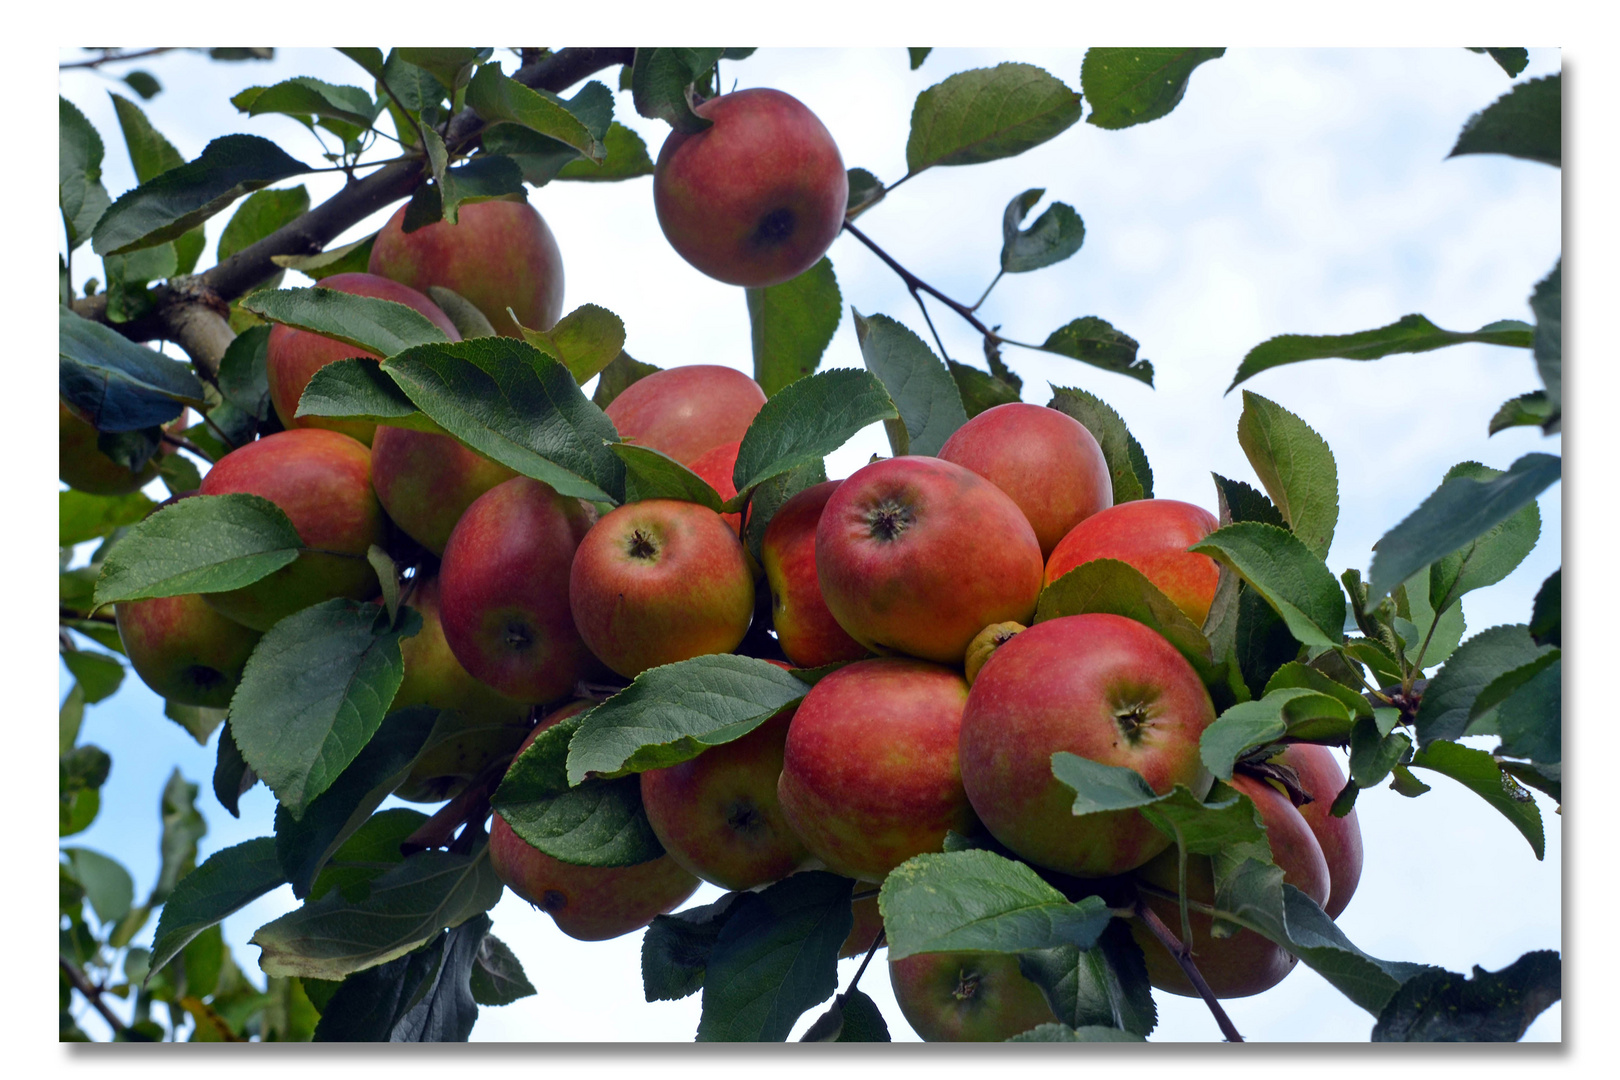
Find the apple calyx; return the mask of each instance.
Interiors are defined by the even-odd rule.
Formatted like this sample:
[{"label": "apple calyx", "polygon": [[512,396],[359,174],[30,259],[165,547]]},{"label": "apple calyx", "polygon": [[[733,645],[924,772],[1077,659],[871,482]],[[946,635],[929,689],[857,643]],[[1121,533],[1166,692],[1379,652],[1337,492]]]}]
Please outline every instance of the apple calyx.
[{"label": "apple calyx", "polygon": [[915,521],[915,512],[908,506],[893,500],[885,500],[867,513],[868,528],[873,539],[886,542],[897,540]]},{"label": "apple calyx", "polygon": [[1152,696],[1143,688],[1137,688],[1127,696],[1121,695],[1122,700],[1117,700],[1112,709],[1112,716],[1119,731],[1132,746],[1140,745],[1156,713]]},{"label": "apple calyx", "polygon": [[976,973],[970,973],[962,969],[959,973],[959,980],[952,992],[954,997],[960,1001],[970,1000],[977,995],[980,981],[980,975]]},{"label": "apple calyx", "polygon": [[629,556],[638,560],[651,561],[658,555],[660,549],[656,541],[648,532],[638,528],[632,531],[626,542],[626,551]]}]

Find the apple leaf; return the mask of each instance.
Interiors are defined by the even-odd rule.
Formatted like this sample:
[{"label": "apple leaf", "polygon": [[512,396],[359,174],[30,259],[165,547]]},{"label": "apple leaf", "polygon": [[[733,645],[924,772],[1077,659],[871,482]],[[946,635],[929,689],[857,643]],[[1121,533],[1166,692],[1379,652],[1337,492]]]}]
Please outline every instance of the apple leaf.
[{"label": "apple leaf", "polygon": [[180,879],[164,903],[157,926],[146,981],[177,955],[197,935],[253,901],[284,884],[285,879],[275,853],[275,841],[269,837],[260,837],[215,852],[197,868]]},{"label": "apple leaf", "polygon": [[1052,770],[1054,777],[1077,793],[1072,809],[1075,815],[1136,811],[1188,853],[1210,855],[1236,844],[1264,844],[1264,832],[1252,803],[1245,796],[1237,795],[1214,802],[1204,802],[1180,783],[1164,794],[1156,794],[1139,774],[1127,767],[1110,766],[1063,751],[1052,754]]},{"label": "apple leaf", "polygon": [[593,304],[587,304],[573,310],[548,331],[536,331],[523,326],[512,316],[525,341],[564,364],[580,385],[598,374],[623,352],[625,332],[622,320],[613,312]]},{"label": "apple leaf", "polygon": [[1474,711],[1478,712],[1488,700],[1496,712],[1495,727],[1502,741],[1498,754],[1529,759],[1538,764],[1559,764],[1561,760],[1561,723],[1562,685],[1561,654],[1555,649],[1551,654],[1497,678],[1476,699]]},{"label": "apple leaf", "polygon": [[1537,390],[1518,395],[1507,400],[1498,410],[1489,423],[1488,434],[1493,435],[1514,426],[1527,426],[1544,427],[1553,422],[1555,415],[1554,408],[1545,391]]},{"label": "apple leaf", "polygon": [[1116,559],[1094,559],[1070,570],[1041,590],[1034,619],[1037,623],[1054,618],[1097,612],[1119,615],[1142,623],[1168,640],[1204,676],[1211,670],[1214,660],[1210,643],[1201,630],[1155,586],[1134,567]]},{"label": "apple leaf", "polygon": [[824,461],[818,459],[766,481],[755,488],[750,497],[742,538],[748,550],[756,561],[763,561],[762,545],[765,533],[778,510],[786,501],[799,492],[827,480]]},{"label": "apple leaf", "polygon": [[1028,63],[1009,63],[957,73],[919,94],[914,104],[906,153],[908,176],[936,165],[969,165],[1017,155],[1051,139],[1078,121],[1081,114],[1081,95],[1044,70]]},{"label": "apple leaf", "polygon": [[618,181],[654,174],[654,165],[642,136],[614,120],[607,128],[601,140],[606,154],[600,163],[581,157],[575,157],[563,164],[555,174],[555,179],[567,181],[602,182]]},{"label": "apple leaf", "polygon": [[1557,951],[1543,950],[1523,954],[1517,961],[1502,970],[1490,973],[1475,965],[1472,980],[1447,970],[1428,969],[1405,982],[1381,1012],[1371,1034],[1372,1042],[1518,1042],[1536,1017],[1562,996],[1561,961]]},{"label": "apple leaf", "polygon": [[953,361],[947,361],[947,367],[955,383],[966,414],[969,419],[995,406],[1020,401],[1021,397],[1019,389],[995,376],[970,366]]},{"label": "apple leaf", "polygon": [[697,503],[719,513],[723,501],[715,489],[686,466],[658,450],[628,443],[614,443],[609,448],[625,462],[625,493],[627,502],[637,502],[655,498],[674,499]]},{"label": "apple leaf", "polygon": [[255,86],[242,90],[231,98],[231,103],[241,112],[251,116],[267,114],[282,114],[300,118],[315,116],[339,120],[364,130],[369,129],[381,109],[381,104],[373,101],[369,94],[360,87],[330,84],[310,77],[295,77],[268,87]]},{"label": "apple leaf", "polygon": [[[1307,689],[1336,698],[1345,708],[1350,717],[1372,716],[1373,708],[1368,699],[1352,688],[1337,681],[1318,669],[1297,661],[1293,661],[1279,667],[1266,684],[1264,693],[1269,694],[1275,690],[1292,687]],[[1304,720],[1290,723],[1290,737],[1314,741],[1315,721]]]},{"label": "apple leaf", "polygon": [[862,168],[851,168],[847,170],[848,192],[845,219],[851,221],[882,200],[886,194],[886,189],[880,180],[869,170]]},{"label": "apple leaf", "polygon": [[1073,1028],[1097,1027],[1144,1038],[1156,1027],[1157,1015],[1143,955],[1124,920],[1112,920],[1093,948],[1084,951],[1071,945],[1019,954],[1020,973],[1040,987],[1053,1013]]},{"label": "apple leaf", "polygon": [[1045,194],[1045,189],[1036,188],[1025,191],[1011,201],[1005,209],[1003,219],[1003,245],[1000,258],[1001,269],[1008,273],[1028,272],[1061,262],[1075,254],[1083,244],[1085,232],[1083,221],[1071,206],[1058,202],[1052,203],[1027,230],[1019,227],[1027,214]]},{"label": "apple leaf", "polygon": [[1530,306],[1536,320],[1532,343],[1533,354],[1538,372],[1544,383],[1551,415],[1542,425],[1544,433],[1553,434],[1561,430],[1561,373],[1562,303],[1561,257],[1549,275],[1537,284],[1530,298]]},{"label": "apple leaf", "polygon": [[713,903],[654,917],[643,938],[641,960],[645,999],[649,1002],[685,998],[703,987],[708,961],[721,930],[732,912],[753,893],[729,892]]},{"label": "apple leaf", "polygon": [[111,328],[85,319],[64,307],[59,310],[59,392],[63,400],[101,432],[137,431],[174,420],[186,405],[205,407],[203,386],[189,366],[129,340]]},{"label": "apple leaf", "polygon": [[696,1037],[698,1042],[784,1041],[803,1012],[832,996],[837,989],[837,955],[854,922],[850,901],[854,881],[823,871],[803,871],[783,879],[746,898],[729,911],[707,960],[702,997],[702,1013]]},{"label": "apple leaf", "polygon": [[301,820],[319,795],[328,790],[377,732],[404,675],[399,641],[420,631],[421,615],[408,608],[396,628],[375,605],[344,599],[334,599],[308,607],[281,620],[262,637],[247,662],[230,707],[231,732],[244,758],[294,819]]},{"label": "apple leaf", "polygon": [[[1427,585],[1427,599],[1434,609],[1445,612],[1465,593],[1499,582],[1515,569],[1532,550],[1540,537],[1540,516],[1539,509],[1533,498],[1517,510],[1461,547],[1430,564]],[[1503,472],[1472,462],[1465,462],[1451,467],[1441,485],[1460,478],[1487,484],[1504,476]]]},{"label": "apple leaf", "polygon": [[1521,47],[1490,48],[1478,47],[1466,47],[1468,51],[1489,56],[1493,60],[1511,77],[1515,77],[1524,71],[1529,61],[1528,50]]},{"label": "apple leaf", "polygon": [[295,415],[299,417],[312,416],[362,420],[420,431],[443,434],[443,429],[422,414],[388,374],[374,359],[353,356],[327,364],[317,370],[303,391]]},{"label": "apple leaf", "polygon": [[1075,319],[1052,332],[1041,345],[1029,347],[1077,360],[1108,371],[1125,375],[1153,387],[1154,368],[1150,360],[1137,358],[1138,342],[1095,315]]},{"label": "apple leaf", "polygon": [[1114,504],[1152,497],[1152,473],[1143,448],[1127,428],[1119,414],[1100,399],[1082,389],[1053,387],[1053,398],[1047,405],[1064,413],[1082,424],[1098,441],[1110,470]]},{"label": "apple leaf", "polygon": [[361,899],[369,889],[369,882],[381,873],[403,861],[405,857],[400,846],[428,820],[428,815],[414,809],[394,807],[366,818],[338,848],[316,876],[307,896],[299,899],[318,899],[337,888],[350,900]]},{"label": "apple leaf", "polygon": [[572,785],[592,776],[612,778],[652,768],[664,768],[694,758],[706,748],[738,739],[803,697],[808,687],[789,673],[763,660],[731,654],[714,654],[656,667],[638,675],[631,685],[588,712],[568,748],[567,779]]},{"label": "apple leaf", "polygon": [[983,849],[917,855],[888,873],[878,898],[887,933],[891,961],[920,953],[958,951],[1019,952],[1070,945],[1091,949],[1111,918],[1106,902],[1093,895],[1073,904],[1027,865]]},{"label": "apple leaf", "polygon": [[1436,740],[1418,750],[1409,764],[1410,769],[1422,768],[1449,776],[1480,796],[1513,824],[1526,839],[1539,861],[1545,857],[1544,831],[1540,813],[1533,796],[1515,781],[1489,753],[1450,741]]},{"label": "apple leaf", "polygon": [[241,302],[245,309],[267,320],[323,335],[380,356],[391,356],[415,345],[445,342],[447,337],[438,326],[415,309],[394,301],[350,294],[317,286],[308,288],[270,290],[252,294]]},{"label": "apple leaf", "polygon": [[369,264],[370,253],[378,233],[373,233],[357,241],[311,255],[271,255],[271,261],[280,266],[295,270],[317,281],[338,273],[365,272]]},{"label": "apple leaf", "polygon": [[107,536],[118,529],[142,521],[157,505],[140,492],[119,496],[102,496],[71,490],[59,491],[59,545],[65,547]]},{"label": "apple leaf", "polygon": [[1338,518],[1338,480],[1336,462],[1326,442],[1297,415],[1262,397],[1246,390],[1243,395],[1244,407],[1238,423],[1238,441],[1288,527],[1316,557],[1326,559]]},{"label": "apple leaf", "polygon": [[657,366],[636,360],[623,350],[604,368],[598,377],[596,387],[591,399],[594,404],[605,410],[617,396],[640,379],[661,370]]},{"label": "apple leaf", "polygon": [[1105,1043],[1136,1043],[1145,1041],[1141,1036],[1118,1028],[1093,1025],[1075,1028],[1059,1023],[1044,1023],[1003,1041],[1021,1043],[1070,1042]]},{"label": "apple leaf", "polygon": [[814,266],[788,281],[764,288],[745,289],[751,332],[754,378],[769,397],[791,382],[815,371],[842,318],[842,299],[831,261],[824,256]]},{"label": "apple leaf", "polygon": [[[639,776],[631,775],[612,780],[591,779],[572,787],[535,795],[523,784],[503,782],[491,804],[521,839],[553,858],[576,865],[607,867],[637,865],[665,854],[647,819],[641,800]],[[553,758],[545,763],[545,773],[560,772],[561,762]],[[541,749],[548,754],[556,753],[556,743]],[[535,751],[548,730],[524,754]]]},{"label": "apple leaf", "polygon": [[1279,614],[1296,640],[1307,646],[1328,647],[1341,644],[1346,613],[1345,598],[1339,584],[1325,564],[1294,535],[1277,527],[1257,522],[1238,522],[1218,529],[1187,550],[1210,556],[1229,566]]},{"label": "apple leaf", "polygon": [[216,745],[216,762],[211,785],[217,800],[234,817],[240,818],[238,806],[240,798],[258,782],[257,776],[247,765],[236,746],[227,721],[223,727]]},{"label": "apple leaf", "polygon": [[947,368],[924,342],[907,327],[884,315],[865,317],[853,311],[856,334],[866,368],[880,380],[899,413],[899,419],[885,424],[894,455],[936,455],[949,437],[968,420],[958,389]]},{"label": "apple leaf", "polygon": [[108,554],[95,585],[95,606],[127,600],[226,591],[248,585],[295,561],[303,544],[286,514],[267,498],[240,493],[216,496],[192,496],[162,508],[131,528]]},{"label": "apple leaf", "polygon": [[485,934],[478,948],[469,980],[470,989],[476,1004],[499,1007],[538,993],[526,976],[519,959],[506,944],[492,934]]},{"label": "apple leaf", "polygon": [[892,1042],[888,1026],[876,1004],[870,997],[858,989],[852,989],[835,996],[833,1003],[801,1036],[800,1042]]},{"label": "apple leaf", "polygon": [[602,145],[583,120],[553,95],[534,90],[501,73],[498,65],[484,65],[477,70],[466,90],[466,104],[488,123],[506,122],[516,124],[557,140],[595,161],[602,161],[605,155]]},{"label": "apple leaf", "polygon": [[59,205],[66,231],[69,252],[81,245],[110,204],[110,199],[101,181],[101,167],[105,150],[99,133],[79,109],[65,99],[59,97]]},{"label": "apple leaf", "polygon": [[739,495],[727,507],[728,512],[740,509],[753,487],[798,467],[821,461],[862,429],[881,420],[898,420],[899,413],[879,379],[869,371],[830,368],[793,381],[765,402],[743,437],[732,477]]},{"label": "apple leaf", "polygon": [[1302,687],[1281,687],[1269,690],[1262,699],[1234,704],[1203,732],[1200,741],[1200,754],[1205,767],[1219,780],[1230,781],[1234,762],[1246,752],[1289,735],[1294,725],[1331,726],[1349,735],[1353,713],[1337,696]]},{"label": "apple leaf", "polygon": [[1219,507],[1218,520],[1224,525],[1239,521],[1257,521],[1283,528],[1288,528],[1284,518],[1268,497],[1244,482],[1229,479],[1211,472],[1216,487]]},{"label": "apple leaf", "polygon": [[134,885],[128,871],[115,859],[90,849],[71,847],[61,849],[61,853],[66,856],[73,877],[84,889],[85,895],[100,922],[109,926],[119,923],[129,912],[133,903]]},{"label": "apple leaf", "polygon": [[[184,159],[168,140],[154,128],[140,107],[124,97],[110,93],[138,183],[144,183],[169,170],[184,165]],[[206,244],[203,227],[199,226],[188,231],[165,247],[171,247],[176,257],[175,272],[183,274],[191,273]],[[109,278],[109,292],[112,286],[114,264],[126,257],[115,256],[110,260],[104,260]],[[146,73],[132,72],[127,78]],[[109,313],[113,299],[109,295]],[[146,249],[155,253],[158,248]]]},{"label": "apple leaf", "polygon": [[478,1015],[478,1005],[471,985],[477,959],[492,922],[481,913],[436,936],[417,949],[387,963],[365,969],[344,980],[322,1007],[312,1038],[318,1042],[467,1042]]},{"label": "apple leaf", "polygon": [[1448,157],[1470,154],[1502,154],[1556,166],[1561,166],[1562,100],[1561,74],[1556,73],[1516,85],[1494,103],[1470,118],[1463,128]]},{"label": "apple leaf", "polygon": [[1193,71],[1201,64],[1225,55],[1225,48],[1094,48],[1088,49],[1082,62],[1081,78],[1082,92],[1093,107],[1086,122],[1105,129],[1116,130],[1151,121],[1168,115],[1183,98]]},{"label": "apple leaf", "polygon": [[693,84],[707,75],[726,51],[722,48],[690,48],[659,47],[636,49],[630,75],[630,85],[635,109],[642,117],[665,120],[678,131],[693,134],[707,129],[713,123],[696,114],[692,109],[688,93]]},{"label": "apple leaf", "polygon": [[1242,361],[1227,392],[1256,374],[1274,367],[1313,359],[1334,358],[1368,361],[1399,353],[1417,353],[1470,342],[1525,348],[1530,347],[1532,330],[1528,324],[1515,320],[1502,320],[1488,324],[1473,332],[1444,331],[1420,314],[1409,314],[1394,323],[1372,330],[1340,335],[1282,335],[1271,338],[1250,350]]}]

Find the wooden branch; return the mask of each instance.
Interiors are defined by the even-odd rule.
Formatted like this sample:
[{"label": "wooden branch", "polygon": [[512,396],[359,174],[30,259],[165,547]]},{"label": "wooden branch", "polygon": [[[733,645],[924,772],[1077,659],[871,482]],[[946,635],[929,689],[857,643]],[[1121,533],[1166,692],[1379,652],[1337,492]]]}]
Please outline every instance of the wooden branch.
[{"label": "wooden branch", "polygon": [[1147,904],[1139,901],[1135,910],[1135,914],[1176,961],[1213,1015],[1225,1039],[1230,1042],[1244,1042],[1242,1037],[1192,960],[1190,944],[1183,944]]},{"label": "wooden branch", "polygon": [[116,1034],[125,1032],[128,1026],[113,1013],[103,1000],[101,992],[85,975],[80,969],[65,957],[59,957],[61,970],[65,973],[74,987],[90,1003],[109,1025]]}]

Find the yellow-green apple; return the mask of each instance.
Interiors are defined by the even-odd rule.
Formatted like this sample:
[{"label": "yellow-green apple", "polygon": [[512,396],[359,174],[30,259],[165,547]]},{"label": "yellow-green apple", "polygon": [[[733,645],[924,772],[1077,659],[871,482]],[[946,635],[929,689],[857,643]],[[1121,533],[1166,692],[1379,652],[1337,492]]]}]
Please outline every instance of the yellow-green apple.
[{"label": "yellow-green apple", "polygon": [[718,514],[700,504],[668,499],[653,499],[622,505],[601,518],[580,543],[569,577],[569,600],[575,625],[590,650],[616,673],[631,679],[646,669],[701,655],[732,652],[742,641],[751,621],[755,599],[754,582],[740,541]]},{"label": "yellow-green apple", "polygon": [[1123,561],[1140,572],[1197,625],[1204,624],[1218,584],[1218,566],[1210,556],[1186,551],[1218,527],[1217,518],[1199,506],[1170,499],[1143,499],[1119,504],[1098,512],[1075,526],[1053,549],[1047,561],[1045,579],[1048,584],[1082,563],[1101,558]]},{"label": "yellow-green apple", "polygon": [[1021,974],[1016,953],[964,952],[917,953],[888,963],[894,997],[908,1023],[924,1041],[1003,1041],[1039,1025],[1058,1022],[1039,987]]},{"label": "yellow-green apple", "polygon": [[[733,478],[735,463],[741,443],[740,439],[711,448],[691,463],[690,470],[716,490],[722,501],[728,500],[737,494]],[[722,514],[722,518],[740,538],[742,529],[742,513]]]},{"label": "yellow-green apple", "polygon": [[206,594],[205,601],[217,611],[246,626],[263,631],[287,615],[318,602],[337,597],[366,599],[378,592],[378,580],[365,555],[372,545],[384,543],[387,523],[370,483],[371,452],[357,440],[335,431],[310,428],[279,432],[256,440],[226,454],[202,477],[200,495],[255,494],[275,503],[289,518],[305,548],[294,562],[252,584],[227,592]]},{"label": "yellow-green apple", "polygon": [[961,783],[957,746],[968,686],[958,671],[914,659],[894,657],[858,661],[832,672],[814,685],[800,703],[788,732],[779,787],[781,805],[789,825],[814,856],[837,874],[880,882],[892,868],[919,853],[940,851],[947,831],[970,833],[976,822]]},{"label": "yellow-green apple", "polygon": [[842,480],[816,484],[792,496],[781,505],[767,527],[762,541],[761,560],[772,599],[773,625],[784,653],[796,664],[803,667],[816,667],[835,662],[860,659],[868,654],[867,648],[852,638],[834,618],[823,597],[817,574],[815,552],[816,529],[825,505]]},{"label": "yellow-green apple", "polygon": [[539,212],[523,198],[461,204],[456,225],[440,221],[406,233],[403,225],[406,208],[402,206],[390,218],[375,238],[368,265],[369,271],[424,292],[431,286],[447,287],[477,307],[499,335],[520,336],[507,307],[527,329],[550,330],[562,314],[564,291],[563,261],[554,236]]},{"label": "yellow-green apple", "polygon": [[970,642],[964,658],[964,675],[971,687],[984,664],[994,652],[1014,636],[1027,628],[1024,624],[1010,621],[992,624],[986,627]]},{"label": "yellow-green apple", "polygon": [[196,594],[121,602],[114,606],[117,629],[130,663],[144,683],[165,699],[186,705],[216,708],[228,707],[246,662],[261,635],[219,614]]},{"label": "yellow-green apple", "polygon": [[399,528],[433,554],[442,557],[451,530],[473,500],[491,488],[516,476],[517,472],[474,451],[450,436],[379,424],[372,441],[373,485],[384,510]]},{"label": "yellow-green apple", "polygon": [[[381,357],[333,338],[283,324],[272,325],[266,346],[265,365],[272,404],[285,429],[318,428],[342,432],[369,445],[376,427],[375,423],[312,416],[295,417],[300,399],[317,369],[344,358],[363,357],[379,361]],[[331,275],[320,280],[319,287],[349,294],[392,301],[412,308],[433,322],[453,342],[461,339],[448,317],[428,297],[414,289],[378,275],[358,272]]]},{"label": "yellow-green apple", "polygon": [[1301,789],[1314,800],[1297,808],[1321,847],[1330,874],[1330,894],[1322,907],[1331,918],[1337,919],[1349,903],[1358,885],[1363,865],[1363,844],[1355,809],[1340,819],[1331,814],[1332,803],[1345,783],[1345,775],[1329,748],[1319,745],[1300,743],[1289,745],[1276,760],[1294,769],[1299,778]]},{"label": "yellow-green apple", "polygon": [[873,651],[902,653],[942,663],[961,664],[971,639],[990,623],[1031,620],[1041,585],[1042,557],[1034,531],[1015,503],[995,485],[964,467],[933,457],[906,456],[873,462],[852,474],[829,496],[816,528],[815,559],[820,590],[832,615],[854,640]]},{"label": "yellow-green apple", "polygon": [[[132,471],[101,452],[98,445],[99,430],[59,398],[59,479],[76,490],[99,495],[124,495],[138,490],[158,475],[162,457],[174,451],[174,445],[164,442],[140,470]],[[171,432],[184,428],[187,412],[183,410],[179,419],[168,427]]]},{"label": "yellow-green apple", "polygon": [[[1292,954],[1246,928],[1227,938],[1212,938],[1210,916],[1191,911],[1193,961],[1216,997],[1248,997],[1277,985],[1298,962]],[[1284,882],[1297,887],[1321,906],[1329,895],[1329,871],[1319,844],[1289,798],[1264,780],[1238,773],[1234,775],[1230,786],[1251,799],[1257,809],[1276,865],[1284,871]],[[1143,950],[1151,985],[1184,996],[1196,996],[1196,991],[1179,965],[1139,919],[1131,919],[1131,931]],[[1136,871],[1136,879],[1173,894],[1178,891],[1178,855],[1173,847]],[[1207,905],[1214,902],[1213,866],[1208,856],[1190,855],[1187,860],[1187,897]],[[1143,900],[1179,938],[1181,931],[1179,905],[1175,899],[1144,893]]]},{"label": "yellow-green apple", "polygon": [[1182,783],[1201,798],[1214,782],[1199,760],[1199,737],[1216,716],[1209,695],[1190,663],[1160,635],[1138,622],[1112,614],[1092,613],[1049,619],[1017,634],[991,654],[974,681],[963,718],[960,744],[962,781],[973,807],[994,838],[1032,863],[1079,877],[1108,877],[1142,865],[1167,847],[1169,840],[1135,810],[1100,812],[1077,819],[1072,812],[1075,792],[1052,776],[1052,754],[1062,750],[1110,766],[1132,768],[1160,795]]},{"label": "yellow-green apple", "polygon": [[785,282],[813,266],[829,248],[842,227],[848,195],[847,174],[835,141],[820,120],[796,98],[775,89],[751,88],[720,96],[697,105],[694,111],[713,125],[697,133],[671,132],[660,151],[653,180],[654,207],[662,230],[676,252],[700,271],[728,284],[759,288]]},{"label": "yellow-green apple", "polygon": [[948,438],[937,455],[985,477],[1010,496],[1033,526],[1044,560],[1073,526],[1114,503],[1109,466],[1095,437],[1081,423],[1053,408],[1013,401],[989,409],[973,417]]},{"label": "yellow-green apple", "polygon": [[736,369],[719,365],[688,365],[654,372],[633,383],[613,399],[604,410],[623,440],[661,451],[689,467],[706,452],[729,442],[739,442],[766,399],[764,392],[752,378]]},{"label": "yellow-green apple", "polygon": [[497,485],[474,500],[459,519],[446,545],[439,575],[440,620],[451,651],[470,675],[517,702],[544,703],[563,698],[595,664],[570,615],[569,576],[575,553],[591,524],[579,499],[562,496],[545,483],[521,475]]}]

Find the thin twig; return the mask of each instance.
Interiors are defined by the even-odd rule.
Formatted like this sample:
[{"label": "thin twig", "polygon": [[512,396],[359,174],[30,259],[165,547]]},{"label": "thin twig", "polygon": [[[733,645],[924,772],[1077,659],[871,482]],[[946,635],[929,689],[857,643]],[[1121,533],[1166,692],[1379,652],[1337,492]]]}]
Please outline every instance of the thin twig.
[{"label": "thin twig", "polygon": [[940,351],[941,358],[949,365],[950,359],[940,336],[932,321],[918,289],[912,286],[909,291],[918,305]]},{"label": "thin twig", "polygon": [[903,279],[909,289],[927,292],[953,310],[986,338],[996,341],[1002,340],[999,336],[976,317],[971,309],[948,296],[919,278],[904,267],[850,222],[845,221],[842,227],[872,251]]},{"label": "thin twig", "polygon": [[862,976],[879,948],[883,946],[886,936],[886,929],[881,926],[858,969],[844,993],[846,995],[854,991]]},{"label": "thin twig", "polygon": [[106,1021],[116,1034],[122,1034],[128,1030],[128,1026],[113,1013],[103,1000],[101,990],[95,986],[79,968],[65,957],[59,957],[61,968],[73,985]]},{"label": "thin twig", "polygon": [[1240,1042],[1244,1041],[1192,960],[1190,946],[1182,943],[1154,912],[1143,902],[1138,901],[1135,914],[1176,961],[1212,1013],[1225,1039],[1229,1042]]},{"label": "thin twig", "polygon": [[134,52],[117,54],[109,53],[95,59],[59,64],[59,70],[81,69],[96,68],[104,64],[146,57],[173,51],[175,47],[157,47]]},{"label": "thin twig", "polygon": [[972,306],[972,311],[977,311],[988,297],[990,293],[1003,276],[1005,272],[1004,270],[998,270],[998,272],[989,284],[979,298]]}]

